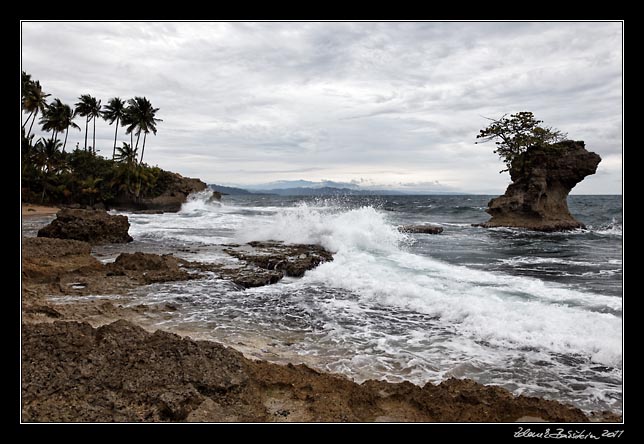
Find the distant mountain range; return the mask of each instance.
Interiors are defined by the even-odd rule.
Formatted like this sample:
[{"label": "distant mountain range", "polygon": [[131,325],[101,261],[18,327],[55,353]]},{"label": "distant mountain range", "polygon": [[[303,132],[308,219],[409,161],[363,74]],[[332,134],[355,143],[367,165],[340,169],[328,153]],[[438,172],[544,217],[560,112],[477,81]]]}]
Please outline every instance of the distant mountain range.
[{"label": "distant mountain range", "polygon": [[272,194],[286,196],[316,196],[361,195],[400,195],[407,194],[402,192],[393,190],[368,190],[328,187],[314,188],[302,187],[298,187],[294,188],[288,188],[257,191],[255,192],[259,194]]},{"label": "distant mountain range", "polygon": [[298,189],[302,188],[309,189],[335,188],[336,189],[351,189],[358,190],[362,188],[355,183],[345,182],[340,182],[324,180],[317,182],[305,180],[281,180],[263,184],[259,184],[244,186],[249,190],[260,191],[287,189]]},{"label": "distant mountain range", "polygon": [[361,195],[412,195],[435,194],[467,194],[465,193],[438,191],[427,192],[394,190],[372,189],[366,189],[354,184],[329,181],[315,182],[303,180],[298,180],[294,181],[280,181],[258,185],[251,185],[245,188],[225,186],[214,184],[208,185],[213,191],[217,191],[223,194],[234,195],[259,194],[268,194],[286,196],[316,196]]}]

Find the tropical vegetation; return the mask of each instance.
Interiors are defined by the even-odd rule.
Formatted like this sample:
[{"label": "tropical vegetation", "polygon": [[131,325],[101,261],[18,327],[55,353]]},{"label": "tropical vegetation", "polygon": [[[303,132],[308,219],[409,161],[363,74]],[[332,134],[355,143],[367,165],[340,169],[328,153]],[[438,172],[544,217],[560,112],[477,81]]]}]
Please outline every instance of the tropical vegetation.
[{"label": "tropical vegetation", "polygon": [[22,126],[23,130],[26,124],[31,120],[27,137],[29,137],[38,113],[39,111],[44,112],[46,104],[46,98],[50,95],[44,93],[39,82],[31,80],[31,76],[23,71],[21,78],[21,99],[23,111],[29,113],[29,114]]},{"label": "tropical vegetation", "polygon": [[567,139],[567,134],[551,127],[541,125],[543,121],[535,119],[533,113],[525,111],[514,114],[511,114],[509,118],[504,115],[498,119],[487,118],[493,122],[480,131],[476,138],[485,142],[496,140],[494,153],[498,154],[509,170],[513,162],[529,149],[536,146],[545,147],[552,146]]},{"label": "tropical vegetation", "polygon": [[115,129],[115,133],[112,157],[113,161],[115,156],[116,150],[117,138],[119,123],[121,123],[126,114],[126,110],[127,110],[125,102],[118,97],[113,97],[115,98],[110,99],[108,103],[102,113],[103,118],[111,125],[116,121]]},{"label": "tropical vegetation", "polygon": [[[158,196],[164,192],[173,179],[172,173],[142,162],[147,136],[151,132],[156,136],[158,123],[163,121],[155,116],[160,108],[155,108],[147,98],[137,96],[126,101],[118,97],[111,98],[105,106],[101,106],[101,100],[89,94],[82,94],[73,108],[57,98],[48,104],[46,94],[39,82],[23,71],[21,78],[21,98],[22,110],[26,116],[22,124],[21,153],[22,199],[27,202],[55,204],[73,204],[93,205],[100,203],[107,205],[117,202],[135,202],[139,199]],[[99,118],[116,125],[111,159],[107,159],[97,153],[96,136],[96,122]],[[85,124],[84,145],[69,152],[65,152],[70,128],[82,131],[75,120],[82,117]],[[33,125],[37,119],[43,132],[51,133],[51,137],[42,137],[34,142]],[[125,134],[130,134],[130,143],[123,142],[118,146],[118,126],[126,127]],[[92,145],[88,147],[89,122],[93,126]],[[139,141],[142,132],[143,136],[139,160]],[[136,144],[132,143],[136,135]]]}]

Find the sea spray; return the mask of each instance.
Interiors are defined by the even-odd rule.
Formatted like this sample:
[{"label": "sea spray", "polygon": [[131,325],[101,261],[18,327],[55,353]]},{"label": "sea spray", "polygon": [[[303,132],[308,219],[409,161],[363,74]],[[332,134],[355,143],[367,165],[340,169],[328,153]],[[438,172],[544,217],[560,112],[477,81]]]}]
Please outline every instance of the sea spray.
[{"label": "sea spray", "polygon": [[302,201],[294,207],[281,209],[276,214],[259,226],[256,221],[252,221],[241,227],[237,234],[237,239],[243,242],[255,240],[275,240],[287,243],[319,244],[333,252],[362,250],[375,252],[382,251],[396,251],[400,245],[412,242],[412,238],[398,231],[394,225],[388,223],[386,214],[368,206],[347,210],[335,207],[312,207]]},{"label": "sea spray", "polygon": [[319,243],[337,254],[334,261],[324,264],[308,274],[306,280],[317,285],[325,285],[353,292],[370,303],[422,312],[436,317],[470,340],[485,340],[490,346],[518,349],[529,347],[560,353],[576,354],[602,364],[621,366],[621,317],[597,311],[600,306],[613,313],[621,308],[621,301],[617,298],[581,292],[532,278],[512,276],[450,264],[428,257],[410,253],[401,248],[409,244],[410,238],[400,233],[383,212],[368,206],[352,209],[311,207],[303,202],[294,207],[278,210],[262,227],[251,230],[246,226],[239,235],[244,240],[279,240],[289,243]]},{"label": "sea spray", "polygon": [[215,211],[225,204],[212,198],[212,191],[208,189],[195,193],[189,195],[186,201],[181,207],[180,214],[187,216],[202,216],[214,211]]},{"label": "sea spray", "polygon": [[[222,244],[274,239],[289,243],[318,243],[335,252],[334,259],[296,279],[288,278],[275,285],[244,290],[216,277],[184,283],[159,284],[142,290],[135,304],[172,302],[178,309],[158,324],[186,332],[192,328],[230,345],[264,343],[255,356],[282,362],[305,362],[316,367],[345,374],[359,381],[371,378],[418,383],[437,382],[449,376],[469,377],[483,383],[499,384],[516,393],[551,397],[591,410],[621,409],[622,277],[620,201],[610,196],[569,196],[570,211],[578,211],[589,229],[562,233],[534,233],[511,229],[486,230],[470,226],[489,218],[484,211],[488,196],[398,196],[394,198],[350,196],[342,199],[296,198],[277,196],[225,196],[221,205],[208,204],[206,195],[188,201],[180,213],[157,215],[130,215],[135,245],[165,246],[190,259],[210,260],[223,250]],[[441,235],[403,235],[396,230],[399,224],[436,223],[446,228]]]}]

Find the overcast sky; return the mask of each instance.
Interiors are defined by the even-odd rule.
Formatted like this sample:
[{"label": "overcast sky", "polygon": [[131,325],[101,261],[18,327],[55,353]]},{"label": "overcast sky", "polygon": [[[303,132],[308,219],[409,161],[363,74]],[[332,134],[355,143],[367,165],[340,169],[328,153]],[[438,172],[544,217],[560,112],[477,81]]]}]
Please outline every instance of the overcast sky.
[{"label": "overcast sky", "polygon": [[[570,138],[585,141],[588,149],[602,155],[598,171],[575,188],[576,194],[621,194],[622,185],[622,24],[614,22],[594,23],[392,23],[306,23],[284,22],[142,23],[22,22],[22,68],[42,83],[44,91],[73,106],[80,94],[92,94],[105,103],[112,97],[146,96],[159,111],[158,135],[147,137],[145,162],[218,184],[242,185],[284,180],[332,180],[386,188],[500,194],[507,187],[510,175],[498,173],[504,166],[494,153],[494,144],[474,145],[476,135],[488,122],[482,118],[529,110],[546,123],[568,133]],[[97,146],[102,155],[111,155],[115,128],[102,121],[97,123]],[[75,131],[69,134],[68,147],[83,146],[83,132]]]}]

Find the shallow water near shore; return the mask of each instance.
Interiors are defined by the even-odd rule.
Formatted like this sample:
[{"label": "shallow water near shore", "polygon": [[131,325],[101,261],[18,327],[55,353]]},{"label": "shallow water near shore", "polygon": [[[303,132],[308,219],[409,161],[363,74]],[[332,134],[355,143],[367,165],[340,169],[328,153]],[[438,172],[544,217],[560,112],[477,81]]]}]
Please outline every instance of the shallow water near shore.
[{"label": "shallow water near shore", "polygon": [[[207,195],[194,195],[178,214],[129,214],[133,244],[94,248],[95,255],[106,262],[122,251],[171,252],[186,259],[204,261],[233,260],[222,252],[222,244],[274,239],[292,243],[319,243],[335,253],[334,261],[325,263],[299,279],[287,278],[274,285],[244,290],[213,276],[201,280],[156,284],[138,289],[132,304],[172,303],[177,309],[151,321],[157,326],[234,346],[250,355],[276,362],[303,362],[321,369],[342,373],[358,381],[367,379],[406,380],[421,385],[451,377],[468,377],[485,384],[501,385],[517,394],[540,396],[569,403],[586,410],[622,410],[622,196],[569,196],[570,210],[588,229],[562,233],[538,233],[509,229],[484,229],[470,226],[488,219],[484,209],[490,196],[352,196],[334,199],[268,196],[225,196],[222,203],[207,203]],[[397,225],[428,222],[445,228],[441,235],[401,234]]]}]

